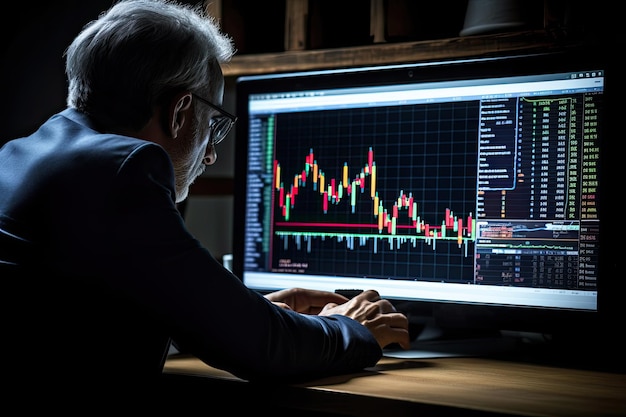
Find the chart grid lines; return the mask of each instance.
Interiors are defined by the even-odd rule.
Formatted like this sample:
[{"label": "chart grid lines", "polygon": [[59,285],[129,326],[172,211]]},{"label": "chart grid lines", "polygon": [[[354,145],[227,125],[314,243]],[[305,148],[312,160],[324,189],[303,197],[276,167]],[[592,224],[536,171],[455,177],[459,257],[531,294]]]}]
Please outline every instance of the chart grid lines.
[{"label": "chart grid lines", "polygon": [[[285,114],[278,116],[277,134],[297,138],[298,142],[276,147],[275,156],[284,195],[288,195],[290,207],[274,211],[275,241],[271,265],[277,268],[286,259],[307,265],[307,272],[324,274],[325,269],[370,277],[471,282],[474,275],[472,253],[466,247],[474,244],[469,236],[460,245],[452,238],[444,239],[446,234],[443,215],[447,208],[464,220],[475,213],[476,161],[455,159],[458,154],[475,155],[478,135],[478,102],[462,102],[432,105],[396,106]],[[373,176],[367,164],[368,150],[374,154],[376,186],[380,205],[395,224],[392,235],[385,230],[374,233],[364,227],[348,232],[339,225],[376,224],[376,219],[372,215],[373,202],[369,195]],[[312,155],[321,180],[330,181],[329,190],[339,189],[337,199],[329,198],[330,206],[325,213],[321,211],[322,195],[313,191],[311,174],[304,168],[307,155]],[[409,207],[401,205],[403,197],[415,201],[421,223],[430,226],[431,233],[442,233],[442,236],[425,236],[408,216]],[[351,178],[360,178],[355,206],[351,206],[344,194],[351,190],[350,185],[343,184],[342,172],[346,166]],[[289,221],[307,223],[309,233],[303,237],[301,224],[296,235],[290,234]],[[440,181],[445,181],[449,193],[445,195],[436,191]],[[454,147],[475,147],[472,152],[454,152]],[[474,114],[474,124],[458,123]],[[290,214],[288,220],[277,215],[286,212]],[[302,186],[297,185],[304,178]]]}]

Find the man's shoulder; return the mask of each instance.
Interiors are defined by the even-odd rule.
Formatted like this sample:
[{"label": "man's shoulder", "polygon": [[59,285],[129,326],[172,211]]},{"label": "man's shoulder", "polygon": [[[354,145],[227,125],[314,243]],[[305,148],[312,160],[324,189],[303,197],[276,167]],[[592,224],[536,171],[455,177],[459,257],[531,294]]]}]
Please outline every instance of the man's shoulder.
[{"label": "man's shoulder", "polygon": [[43,137],[50,142],[58,141],[64,153],[80,154],[82,159],[104,161],[111,158],[118,159],[124,159],[131,155],[154,153],[165,156],[165,152],[161,146],[152,142],[129,136],[113,133],[99,131],[88,116],[72,108],[68,108],[52,116],[32,137]]}]

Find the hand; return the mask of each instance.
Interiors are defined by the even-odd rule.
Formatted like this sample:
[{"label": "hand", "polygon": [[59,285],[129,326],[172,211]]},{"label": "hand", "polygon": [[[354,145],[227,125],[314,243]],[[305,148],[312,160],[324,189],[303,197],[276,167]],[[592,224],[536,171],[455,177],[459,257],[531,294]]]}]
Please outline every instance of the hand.
[{"label": "hand", "polygon": [[397,343],[404,349],[410,349],[410,342],[408,328],[408,319],[404,314],[397,312],[395,308],[389,300],[382,299],[377,291],[373,290],[367,290],[356,296],[344,303],[337,303],[331,302],[325,306],[319,314],[325,316],[336,314],[340,314],[351,318],[363,324],[374,336],[378,342],[381,348],[383,348],[393,343]]},{"label": "hand", "polygon": [[264,296],[269,300],[280,307],[296,311],[297,312],[307,314],[319,314],[326,305],[330,303],[333,305],[344,304],[349,299],[337,293],[332,292],[299,288],[290,288],[270,293]]}]

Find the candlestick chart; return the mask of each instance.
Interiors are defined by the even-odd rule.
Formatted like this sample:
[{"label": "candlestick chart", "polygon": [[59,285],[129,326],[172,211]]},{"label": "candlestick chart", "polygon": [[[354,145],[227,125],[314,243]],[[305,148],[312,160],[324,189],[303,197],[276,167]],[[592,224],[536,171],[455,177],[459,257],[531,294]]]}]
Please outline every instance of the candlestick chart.
[{"label": "candlestick chart", "polygon": [[457,132],[444,139],[423,134],[394,140],[378,146],[351,141],[317,139],[318,147],[291,146],[277,149],[272,162],[272,220],[273,224],[272,259],[276,270],[296,264],[305,273],[336,273],[410,279],[430,279],[468,282],[474,276],[474,244],[476,237],[476,148],[475,134]]},{"label": "candlestick chart", "polygon": [[[293,180],[287,188],[283,180],[280,162],[274,161],[274,184],[278,197],[277,201],[280,215],[284,220],[277,222],[276,226],[291,226],[329,229],[329,228],[361,230],[360,236],[366,239],[377,236],[371,234],[373,229],[381,236],[388,236],[400,244],[409,236],[414,236],[413,240],[422,239],[434,249],[438,240],[455,240],[459,248],[464,247],[464,253],[466,257],[468,244],[475,240],[475,229],[476,225],[471,213],[464,219],[457,216],[450,208],[446,208],[442,216],[441,224],[430,224],[420,217],[418,203],[411,194],[401,190],[397,198],[390,202],[391,206],[386,208],[376,189],[376,174],[377,168],[373,158],[373,150],[370,146],[367,156],[367,162],[354,178],[350,178],[348,164],[344,163],[340,178],[329,178],[327,183],[326,175],[315,160],[313,149],[305,156],[302,171],[293,176]],[[357,199],[371,200],[370,216],[373,221],[369,223],[315,221],[307,222],[290,222],[291,211],[295,208],[300,190],[307,188],[307,183],[314,193],[320,196],[316,207],[324,215],[328,215],[330,206],[347,205],[351,214],[356,214]],[[315,203],[308,201],[305,210],[315,209]],[[407,229],[410,233],[401,233],[399,229]],[[406,220],[403,224],[401,217],[403,212]],[[310,252],[310,243],[306,251]],[[354,235],[355,231],[346,233]],[[351,242],[348,247],[353,248]],[[340,232],[334,235],[339,236]]]}]

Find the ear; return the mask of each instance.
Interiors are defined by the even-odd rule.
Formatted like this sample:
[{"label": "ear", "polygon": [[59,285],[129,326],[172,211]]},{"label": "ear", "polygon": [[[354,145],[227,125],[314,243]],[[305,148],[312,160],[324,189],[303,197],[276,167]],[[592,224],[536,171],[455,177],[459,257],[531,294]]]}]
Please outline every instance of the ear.
[{"label": "ear", "polygon": [[174,96],[170,102],[170,107],[169,105],[167,124],[168,132],[172,138],[176,138],[184,127],[186,123],[190,122],[192,116],[190,112],[192,100],[192,94],[189,92],[183,92]]}]

